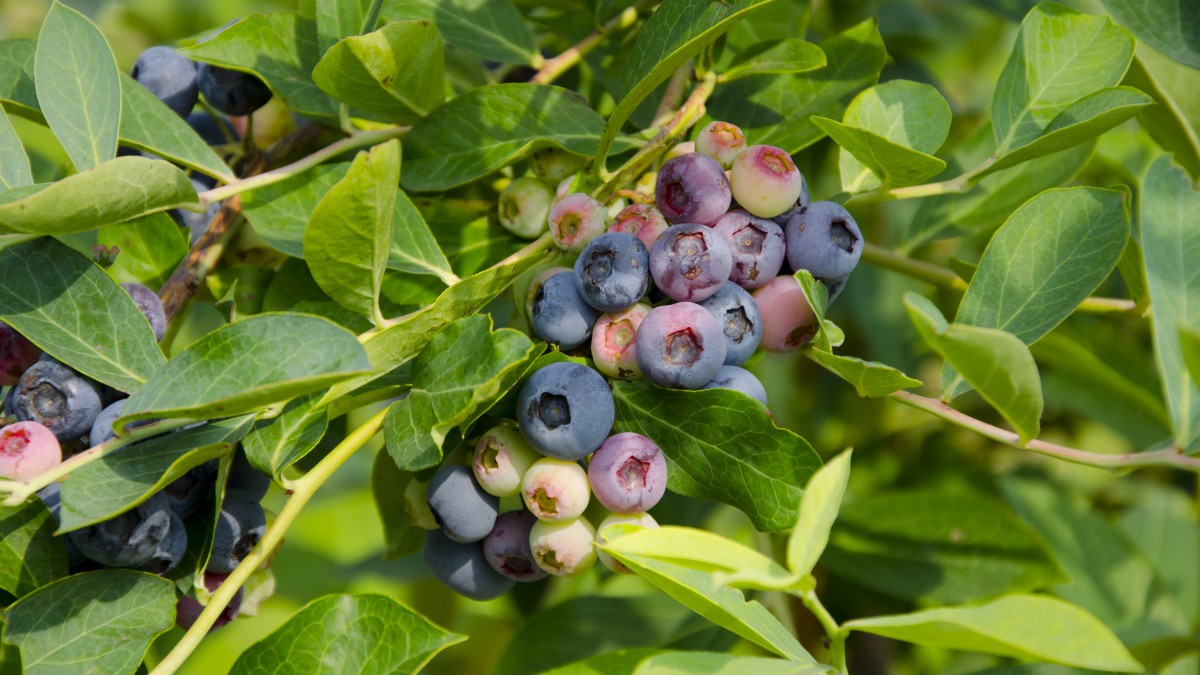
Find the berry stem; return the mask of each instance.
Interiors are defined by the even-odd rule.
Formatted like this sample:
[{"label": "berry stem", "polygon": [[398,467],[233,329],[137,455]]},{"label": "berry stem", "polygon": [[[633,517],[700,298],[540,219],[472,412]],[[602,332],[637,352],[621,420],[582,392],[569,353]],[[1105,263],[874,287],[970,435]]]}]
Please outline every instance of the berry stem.
[{"label": "berry stem", "polygon": [[640,1],[624,10],[597,30],[557,56],[545,61],[539,70],[529,81],[536,84],[549,84],[578,63],[607,36],[613,32],[630,27],[635,23],[645,2]]},{"label": "berry stem", "polygon": [[164,675],[176,672],[201,642],[239,589],[282,540],[285,533],[317,490],[356,452],[364,446],[382,428],[388,409],[384,408],[349,435],[303,477],[292,482],[293,492],[275,520],[255,547],[212,594],[208,603],[193,625],[171,651],[152,671],[150,675]]},{"label": "berry stem", "polygon": [[365,34],[373,32],[375,30],[379,20],[383,4],[383,0],[373,0],[364,18],[364,21],[359,34]]},{"label": "berry stem", "polygon": [[822,603],[814,591],[809,590],[802,592],[796,593],[804,605],[813,615],[823,628],[830,640],[830,659],[836,673],[847,673],[845,654],[845,642],[848,631],[840,627]]}]

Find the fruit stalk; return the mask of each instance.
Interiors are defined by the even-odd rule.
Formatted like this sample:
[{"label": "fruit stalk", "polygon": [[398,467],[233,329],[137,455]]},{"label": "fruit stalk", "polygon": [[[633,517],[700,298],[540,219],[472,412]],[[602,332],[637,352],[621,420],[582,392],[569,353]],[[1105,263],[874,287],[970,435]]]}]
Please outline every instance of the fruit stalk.
[{"label": "fruit stalk", "polygon": [[607,22],[599,29],[557,56],[547,60],[541,68],[529,81],[535,84],[549,84],[562,74],[574,66],[612,32],[630,27],[635,23],[644,2],[638,2],[624,10],[615,17]]}]

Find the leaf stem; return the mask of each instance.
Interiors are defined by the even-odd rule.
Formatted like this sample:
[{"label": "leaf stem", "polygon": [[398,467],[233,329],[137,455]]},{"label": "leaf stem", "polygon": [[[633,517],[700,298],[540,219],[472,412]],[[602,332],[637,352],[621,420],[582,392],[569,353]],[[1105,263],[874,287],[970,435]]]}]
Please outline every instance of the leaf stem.
[{"label": "leaf stem", "polygon": [[638,2],[624,10],[597,30],[557,56],[545,61],[539,71],[528,81],[535,84],[549,84],[578,63],[608,35],[617,30],[621,30],[633,25],[637,19],[643,2]]},{"label": "leaf stem", "polygon": [[383,0],[373,0],[371,5],[366,14],[359,34],[365,35],[374,31],[380,17],[382,7],[384,3]]},{"label": "leaf stem", "polygon": [[1109,454],[1090,452],[1035,439],[1022,446],[1017,434],[982,421],[955,409],[941,401],[905,391],[897,391],[888,396],[893,399],[904,404],[927,412],[956,425],[970,430],[999,443],[1072,463],[1113,471],[1125,471],[1153,467],[1170,467],[1200,473],[1200,457],[1185,455],[1177,447],[1139,453]]},{"label": "leaf stem", "polygon": [[824,630],[831,641],[830,650],[831,664],[837,673],[848,673],[845,655],[845,642],[847,635],[847,631],[839,626],[821,602],[813,589],[796,593],[807,609],[813,614]]},{"label": "leaf stem", "polygon": [[164,659],[152,670],[151,675],[165,675],[176,672],[201,642],[239,589],[275,549],[282,540],[284,534],[316,491],[356,452],[364,446],[381,428],[387,413],[385,408],[350,434],[303,477],[293,481],[294,491],[275,520],[255,547],[212,594],[207,605],[192,626]]}]

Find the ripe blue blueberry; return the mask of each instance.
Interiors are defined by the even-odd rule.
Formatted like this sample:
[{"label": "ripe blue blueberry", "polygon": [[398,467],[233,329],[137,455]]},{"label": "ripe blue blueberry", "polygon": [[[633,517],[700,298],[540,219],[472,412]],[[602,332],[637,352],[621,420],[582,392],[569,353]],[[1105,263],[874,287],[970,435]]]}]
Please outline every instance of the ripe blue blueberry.
[{"label": "ripe blue blueberry", "polygon": [[684,302],[655,308],[644,319],[638,329],[636,348],[637,361],[646,379],[659,386],[672,388],[699,389],[711,379],[726,359],[726,338],[717,320],[705,309],[697,304]]},{"label": "ripe blue blueberry", "polygon": [[533,447],[544,455],[571,461],[582,459],[596,449],[608,435],[615,418],[615,410],[611,392],[603,376],[587,367],[573,362],[558,362],[543,367],[530,376],[519,394],[516,414],[522,432]]},{"label": "ripe blue blueberry", "polygon": [[557,521],[570,520],[582,515],[590,500],[588,474],[575,462],[546,457],[536,462],[523,476],[520,487],[521,495],[527,509],[539,520]]},{"label": "ripe blue blueberry", "polygon": [[590,337],[592,328],[600,314],[583,299],[576,285],[573,272],[563,272],[554,275],[544,281],[535,293],[531,315],[532,328],[538,337],[559,346],[563,350],[570,350],[586,343]]},{"label": "ripe blue blueberry", "polygon": [[211,460],[191,469],[178,478],[167,485],[162,491],[172,512],[182,519],[187,519],[196,511],[203,502],[205,497],[213,494],[218,470],[218,460]]},{"label": "ripe blue blueberry", "polygon": [[210,146],[220,146],[227,145],[240,139],[240,135],[224,117],[215,117],[203,109],[187,116],[186,120],[190,127]]},{"label": "ripe blue blueberry", "polygon": [[478,442],[472,460],[472,468],[477,481],[482,489],[492,495],[499,497],[513,496],[519,494],[521,480],[526,471],[541,457],[522,436],[515,422],[506,421],[486,431]]},{"label": "ripe blue blueberry", "polygon": [[181,117],[187,117],[195,106],[198,98],[197,69],[194,62],[169,47],[163,46],[155,46],[144,50],[138,57],[131,72],[131,77]]},{"label": "ripe blue blueberry", "polygon": [[481,541],[492,529],[499,511],[499,501],[497,497],[484,491],[476,481],[470,468],[460,465],[446,465],[437,472],[429,483],[426,494],[426,500],[438,524],[449,538],[455,541],[465,543]]},{"label": "ripe blue blueberry", "polygon": [[650,253],[650,269],[656,286],[669,297],[677,301],[698,302],[715,294],[728,279],[732,270],[732,254],[725,240],[710,227],[692,224],[679,224],[671,227],[657,240]]},{"label": "ripe blue blueberry", "polygon": [[211,554],[206,571],[226,574],[233,571],[245,556],[249,554],[266,532],[266,520],[265,513],[258,501],[251,496],[234,489],[226,491],[214,532]]},{"label": "ripe blue blueberry", "polygon": [[659,173],[656,186],[656,205],[667,221],[672,224],[695,223],[710,225],[715,222],[729,209],[731,201],[730,183],[721,165],[711,157],[693,152],[673,158],[664,163]]},{"label": "ripe blue blueberry", "polygon": [[171,527],[171,514],[165,498],[160,493],[156,493],[133,509],[113,518],[79,530],[72,531],[66,535],[82,554],[92,560],[108,567],[137,567],[149,561],[166,538]]},{"label": "ripe blue blueberry", "polygon": [[538,522],[536,517],[528,511],[521,510],[506,513],[499,516],[491,533],[483,540],[482,548],[487,561],[492,568],[503,575],[519,582],[537,581],[548,574],[538,566],[534,560],[530,546],[530,533],[534,525]]},{"label": "ripe blue blueberry", "polygon": [[845,278],[853,271],[862,255],[864,244],[861,232],[852,216],[840,205],[833,202],[814,202],[792,216],[785,229],[787,244],[787,259],[792,268],[808,270],[815,278],[823,280],[835,280]]},{"label": "ripe blue blueberry", "polygon": [[530,534],[530,547],[536,564],[545,571],[556,576],[572,576],[582,573],[594,565],[596,558],[596,552],[594,543],[595,531],[586,518],[579,517],[573,520],[552,522],[539,520],[532,528]]},{"label": "ripe blue blueberry", "polygon": [[727,282],[716,294],[699,304],[717,320],[726,338],[726,353],[724,365],[740,365],[750,358],[758,347],[762,337],[762,320],[758,307],[750,293],[732,282]]},{"label": "ripe blue blueberry", "polygon": [[[37,495],[49,510],[57,525],[61,525],[61,482],[55,482],[40,490]],[[62,538],[68,557],[68,567],[73,568],[85,562],[86,558],[75,546],[67,535]]]},{"label": "ripe blue blueberry", "polygon": [[703,389],[710,389],[721,388],[741,392],[767,406],[767,398],[765,389],[757,377],[745,369],[732,365],[723,365],[712,380]]},{"label": "ripe blue blueberry", "polygon": [[204,95],[206,101],[217,110],[230,116],[240,116],[252,113],[265,105],[272,97],[272,91],[255,75],[201,62],[197,74],[197,81],[200,93]]},{"label": "ripe blue blueberry", "polygon": [[244,451],[235,451],[227,482],[227,488],[240,490],[260,502],[265,496],[271,483],[271,477],[255,469],[248,460]]},{"label": "ripe blue blueberry", "polygon": [[489,562],[480,543],[462,543],[453,541],[442,532],[437,530],[427,532],[424,539],[423,560],[433,576],[456,593],[475,600],[489,600],[499,597],[511,589],[515,583],[513,579],[496,571]]},{"label": "ripe blue blueberry", "polygon": [[16,388],[13,403],[15,415],[19,421],[34,421],[48,428],[62,444],[75,440],[88,433],[102,408],[99,386],[93,381],[79,374],[55,360],[44,357],[25,371]]},{"label": "ripe blue blueberry", "polygon": [[[113,425],[119,417],[127,399],[121,399],[114,402],[102,410],[95,420],[89,433],[89,444],[93,447],[101,444],[115,437]],[[135,422],[126,426],[126,430],[139,425]]]},{"label": "ripe blue blueberry", "polygon": [[165,334],[167,322],[163,304],[154,291],[141,284],[130,282],[119,284],[130,296],[149,323],[157,340],[161,341]]},{"label": "ripe blue blueberry", "polygon": [[[189,243],[194,244],[216,216],[222,205],[219,201],[208,204],[204,211],[194,211],[182,208],[174,209],[169,212],[175,221],[189,230]],[[205,191],[211,187],[207,182],[193,175],[190,180],[194,189],[199,193]]]},{"label": "ripe blue blueberry", "polygon": [[729,280],[744,288],[751,289],[764,285],[777,275],[784,261],[786,252],[784,234],[782,228],[770,220],[758,218],[741,209],[727,213],[713,228],[725,241],[730,248],[733,264]]},{"label": "ripe blue blueberry", "polygon": [[644,295],[649,284],[648,253],[641,241],[633,234],[609,232],[598,236],[590,242],[574,263],[574,280],[581,297],[592,307],[603,312],[619,312],[631,307]]},{"label": "ripe blue blueberry", "polygon": [[646,511],[656,505],[665,492],[667,480],[667,467],[665,459],[659,447],[642,435],[629,432],[614,435],[607,439],[593,455],[589,462],[587,476],[593,491],[600,502],[610,511],[627,514]]},{"label": "ripe blue blueberry", "polygon": [[168,533],[149,560],[139,566],[140,570],[161,576],[165,576],[171,573],[182,560],[186,552],[188,541],[186,527],[183,522],[176,513],[170,512],[170,525]]},{"label": "ripe blue blueberry", "polygon": [[34,364],[42,353],[35,345],[8,325],[0,322],[0,387],[16,385],[24,371]]}]

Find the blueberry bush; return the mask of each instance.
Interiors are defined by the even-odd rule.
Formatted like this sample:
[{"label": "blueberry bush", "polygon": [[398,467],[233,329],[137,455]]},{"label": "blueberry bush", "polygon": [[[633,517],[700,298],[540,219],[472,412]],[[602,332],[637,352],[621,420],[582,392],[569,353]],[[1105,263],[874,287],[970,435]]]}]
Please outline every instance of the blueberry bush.
[{"label": "blueberry bush", "polygon": [[0,0],[0,673],[924,673],[1038,675],[1078,672],[1197,673],[1200,654],[1200,8],[1193,0],[850,0],[217,0]]}]

